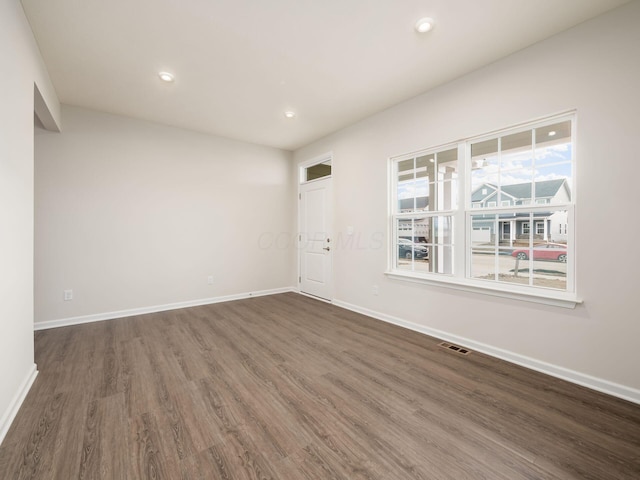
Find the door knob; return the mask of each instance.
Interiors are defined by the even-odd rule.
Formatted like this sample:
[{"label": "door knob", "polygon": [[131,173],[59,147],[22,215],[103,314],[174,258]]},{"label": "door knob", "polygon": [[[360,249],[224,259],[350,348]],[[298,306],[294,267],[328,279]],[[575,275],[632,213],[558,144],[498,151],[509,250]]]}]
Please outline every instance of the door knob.
[{"label": "door knob", "polygon": [[323,250],[330,251],[330,247],[324,247]]}]

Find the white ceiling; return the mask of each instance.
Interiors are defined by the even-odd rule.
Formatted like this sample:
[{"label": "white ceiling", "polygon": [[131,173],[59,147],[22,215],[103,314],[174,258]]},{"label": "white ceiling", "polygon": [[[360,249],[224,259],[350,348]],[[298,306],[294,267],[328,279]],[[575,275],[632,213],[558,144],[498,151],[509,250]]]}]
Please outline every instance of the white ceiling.
[{"label": "white ceiling", "polygon": [[[426,91],[624,3],[629,0],[108,0],[21,0],[61,102],[134,117],[264,145],[293,150],[374,113]],[[416,21],[428,15],[438,22],[432,32],[418,35],[413,28]],[[177,77],[173,84],[162,83],[156,74],[166,69]],[[297,118],[285,119],[284,110],[296,110]]]}]

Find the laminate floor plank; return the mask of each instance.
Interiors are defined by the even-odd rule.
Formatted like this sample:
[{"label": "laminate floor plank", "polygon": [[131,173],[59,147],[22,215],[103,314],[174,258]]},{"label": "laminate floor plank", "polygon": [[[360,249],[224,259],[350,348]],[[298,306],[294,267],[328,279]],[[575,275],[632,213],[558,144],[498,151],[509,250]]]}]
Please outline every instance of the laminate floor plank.
[{"label": "laminate floor plank", "polygon": [[131,470],[129,451],[128,419],[125,414],[124,401],[124,395],[120,393],[106,398],[93,400],[88,405],[84,423],[84,434],[80,459],[78,478],[85,479],[99,480],[104,478],[121,479],[127,479],[128,475]]},{"label": "laminate floor plank", "polygon": [[[217,391],[220,395],[220,404],[232,413],[237,422],[229,431],[237,431],[242,429],[246,434],[260,444],[263,449],[263,454],[274,461],[287,457],[288,452],[298,447],[293,430],[293,425],[281,414],[281,410],[276,402],[270,403],[271,399],[267,393],[257,388],[247,388],[246,384],[232,383],[224,379],[217,383]],[[262,394],[256,395],[257,391]]]},{"label": "laminate floor plank", "polygon": [[286,464],[279,465],[284,474],[278,478],[295,478],[311,480],[320,479],[351,480],[370,480],[380,478],[388,478],[389,472],[378,466],[367,461],[355,462],[341,453],[323,444],[318,445],[313,443],[305,446],[286,460]]},{"label": "laminate floor plank", "polygon": [[[179,392],[177,396],[177,407],[181,418],[188,429],[194,451],[199,452],[203,451],[221,441],[225,432],[230,429],[231,422],[225,426],[224,413],[219,413],[218,409],[223,408],[218,402],[217,406],[211,403],[211,397],[207,394],[207,390],[212,387],[206,385],[207,380],[201,380],[205,385],[200,385],[200,382],[191,382],[185,385],[183,391]],[[237,423],[233,422],[233,427]]]},{"label": "laminate floor plank", "polygon": [[40,372],[0,448],[0,480],[41,479],[181,479],[376,480],[381,479],[600,480],[636,480],[640,478],[640,406],[474,352],[465,357],[439,347],[439,340],[294,293],[288,293],[40,331],[34,334],[35,356]]},{"label": "laminate floor plank", "polygon": [[180,473],[179,464],[173,457],[171,448],[164,450],[160,437],[168,433],[160,431],[154,414],[146,413],[132,418],[129,423],[131,427],[130,431],[132,463],[130,477],[138,479],[169,480],[179,478]]},{"label": "laminate floor plank", "polygon": [[470,466],[466,457],[455,458],[447,449],[447,439],[441,439],[437,442],[433,441],[432,434],[426,425],[413,421],[413,411],[400,408],[393,409],[394,402],[370,390],[365,382],[350,378],[340,378],[331,374],[322,377],[327,383],[326,390],[336,392],[334,398],[339,398],[339,410],[352,424],[356,424],[366,431],[368,437],[375,439],[375,448],[377,452],[394,452],[398,459],[402,459],[401,465],[410,465],[412,469],[426,473],[441,464],[449,464],[447,471],[442,473],[442,478],[483,478],[477,475],[469,476]]},{"label": "laminate floor plank", "polygon": [[[600,430],[590,428],[583,423],[575,421],[568,415],[564,416],[540,407],[535,401],[522,402],[522,398],[507,396],[497,388],[489,394],[479,385],[477,389],[469,394],[469,404],[476,413],[474,419],[483,419],[487,426],[503,433],[506,442],[528,448],[537,456],[545,456],[553,461],[569,463],[579,470],[586,467],[582,478],[589,478],[594,469],[588,466],[591,455],[604,455],[612,460],[612,465],[624,464],[620,457],[628,459],[636,457],[639,450],[634,447],[637,438],[628,441],[613,438]],[[635,463],[621,478],[638,469],[638,458]],[[635,431],[632,427],[627,431]],[[550,448],[554,443],[556,448]],[[599,478],[597,473],[594,478]]]}]

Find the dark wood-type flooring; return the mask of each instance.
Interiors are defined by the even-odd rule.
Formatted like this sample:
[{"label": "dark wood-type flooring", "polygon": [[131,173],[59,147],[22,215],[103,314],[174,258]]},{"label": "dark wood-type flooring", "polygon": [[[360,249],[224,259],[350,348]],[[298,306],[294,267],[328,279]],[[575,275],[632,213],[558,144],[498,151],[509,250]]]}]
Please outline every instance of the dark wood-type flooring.
[{"label": "dark wood-type flooring", "polygon": [[36,359],[40,372],[0,449],[0,478],[5,479],[281,479],[285,480],[324,479],[504,479],[640,479],[640,406],[617,399],[474,352],[465,356],[440,348],[438,340],[292,293],[36,332]]}]

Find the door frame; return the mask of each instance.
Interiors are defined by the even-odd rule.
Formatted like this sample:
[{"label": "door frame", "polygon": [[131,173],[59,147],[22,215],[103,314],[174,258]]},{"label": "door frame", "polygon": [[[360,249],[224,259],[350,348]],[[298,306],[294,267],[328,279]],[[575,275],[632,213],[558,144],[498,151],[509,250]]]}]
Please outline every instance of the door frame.
[{"label": "door frame", "polygon": [[[297,289],[298,293],[309,296],[315,299],[332,303],[334,296],[334,265],[333,258],[334,247],[329,252],[331,265],[330,292],[329,299],[325,299],[305,293],[301,289],[301,278],[302,274],[301,269],[302,264],[301,259],[302,250],[301,247],[301,228],[302,224],[301,197],[301,186],[329,179],[333,187],[333,175],[334,171],[333,160],[333,152],[330,151],[299,163],[296,165],[297,171],[297,238],[295,243],[297,247],[296,262],[297,260]],[[331,175],[308,181],[304,180],[305,169],[328,161],[331,161]],[[328,233],[332,241],[332,246],[336,245],[333,234],[334,233],[333,222],[333,199],[333,188],[331,190],[331,221],[329,225],[330,230]]]}]

